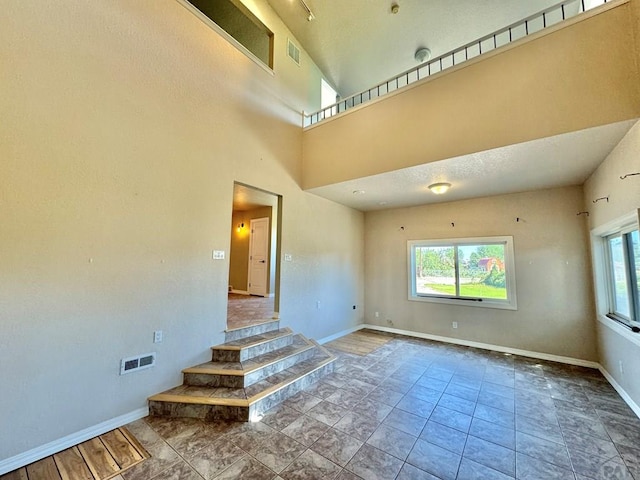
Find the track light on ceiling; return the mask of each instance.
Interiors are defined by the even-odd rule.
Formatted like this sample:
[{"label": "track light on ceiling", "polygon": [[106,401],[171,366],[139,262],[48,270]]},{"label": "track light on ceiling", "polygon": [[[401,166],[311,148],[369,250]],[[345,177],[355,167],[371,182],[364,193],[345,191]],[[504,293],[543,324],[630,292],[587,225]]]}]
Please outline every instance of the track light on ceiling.
[{"label": "track light on ceiling", "polygon": [[309,22],[315,19],[315,15],[313,13],[310,8],[305,1],[306,0],[299,0],[300,3],[307,13],[307,21],[309,21]]}]

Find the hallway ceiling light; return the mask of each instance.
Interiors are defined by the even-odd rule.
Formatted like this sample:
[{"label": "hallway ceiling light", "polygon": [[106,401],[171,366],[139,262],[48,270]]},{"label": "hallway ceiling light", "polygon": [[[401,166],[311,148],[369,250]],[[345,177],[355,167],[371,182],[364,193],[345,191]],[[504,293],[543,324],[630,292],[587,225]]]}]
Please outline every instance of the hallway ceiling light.
[{"label": "hallway ceiling light", "polygon": [[420,63],[427,61],[431,58],[431,52],[430,48],[422,47],[417,49],[414,55],[415,60]]},{"label": "hallway ceiling light", "polygon": [[363,190],[354,190],[352,193],[355,195],[360,195],[365,193],[365,191]]},{"label": "hallway ceiling light", "polygon": [[451,184],[446,182],[438,182],[440,183],[435,183],[428,186],[428,187],[434,194],[438,194],[438,195],[446,193],[451,186]]}]

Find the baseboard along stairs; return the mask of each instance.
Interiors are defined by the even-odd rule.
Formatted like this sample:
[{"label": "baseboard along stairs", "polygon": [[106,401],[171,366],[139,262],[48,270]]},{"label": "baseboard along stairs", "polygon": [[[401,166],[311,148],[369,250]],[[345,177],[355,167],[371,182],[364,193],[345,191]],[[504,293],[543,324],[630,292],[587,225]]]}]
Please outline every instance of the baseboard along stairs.
[{"label": "baseboard along stairs", "polygon": [[294,333],[288,328],[280,328],[278,319],[250,326],[227,331],[224,344],[213,347],[212,361],[183,370],[183,385],[174,388],[149,398],[149,415],[198,418],[211,421],[216,420],[253,421],[259,420],[264,412],[317,381],[323,376],[333,371],[336,357],[316,342]]}]

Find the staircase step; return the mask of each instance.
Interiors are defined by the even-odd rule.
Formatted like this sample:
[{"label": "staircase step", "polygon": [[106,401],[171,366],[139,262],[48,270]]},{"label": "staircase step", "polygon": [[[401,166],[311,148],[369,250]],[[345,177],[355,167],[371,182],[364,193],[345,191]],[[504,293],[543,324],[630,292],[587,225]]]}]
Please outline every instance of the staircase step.
[{"label": "staircase step", "polygon": [[258,420],[267,411],[295,394],[317,382],[324,376],[334,371],[334,363],[337,358],[314,341],[310,340],[316,347],[316,355],[292,367],[272,376],[245,389],[245,393],[250,400],[250,406],[249,419]]},{"label": "staircase step", "polygon": [[300,361],[305,360],[314,354],[315,345],[301,335],[294,335],[291,344],[277,350],[257,356],[244,362],[209,362],[183,370],[185,384],[192,386],[223,387],[241,388],[249,386],[267,377],[290,367]]},{"label": "staircase step", "polygon": [[261,334],[279,329],[279,320],[275,319],[267,320],[261,323],[255,323],[249,326],[232,329],[227,329],[225,332],[225,342],[229,342],[252,336]]},{"label": "staircase step", "polygon": [[283,328],[248,337],[243,338],[212,347],[213,355],[212,362],[243,362],[255,357],[284,347],[292,343],[293,332],[288,328]]},{"label": "staircase step", "polygon": [[183,385],[154,396],[149,399],[150,414],[155,415],[198,418],[206,420],[231,420],[246,421],[259,418],[264,412],[303,389],[316,382],[324,375],[333,371],[333,364],[336,359],[332,354],[312,340],[308,340],[313,346],[313,356],[290,367],[255,383],[247,388],[205,387]]}]

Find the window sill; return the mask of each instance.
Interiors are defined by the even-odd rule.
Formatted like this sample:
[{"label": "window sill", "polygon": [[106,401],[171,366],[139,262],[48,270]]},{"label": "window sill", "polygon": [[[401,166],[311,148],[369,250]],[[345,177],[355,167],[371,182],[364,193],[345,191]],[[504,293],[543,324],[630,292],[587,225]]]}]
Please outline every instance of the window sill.
[{"label": "window sill", "polygon": [[411,301],[446,304],[469,307],[498,309],[505,310],[517,310],[517,304],[514,302],[510,303],[494,302],[485,299],[481,301],[477,301],[444,297],[426,296],[419,296],[409,295],[408,300]]},{"label": "window sill", "polygon": [[633,332],[629,326],[625,324],[601,314],[597,315],[598,322],[638,346],[640,346],[640,334]]}]

